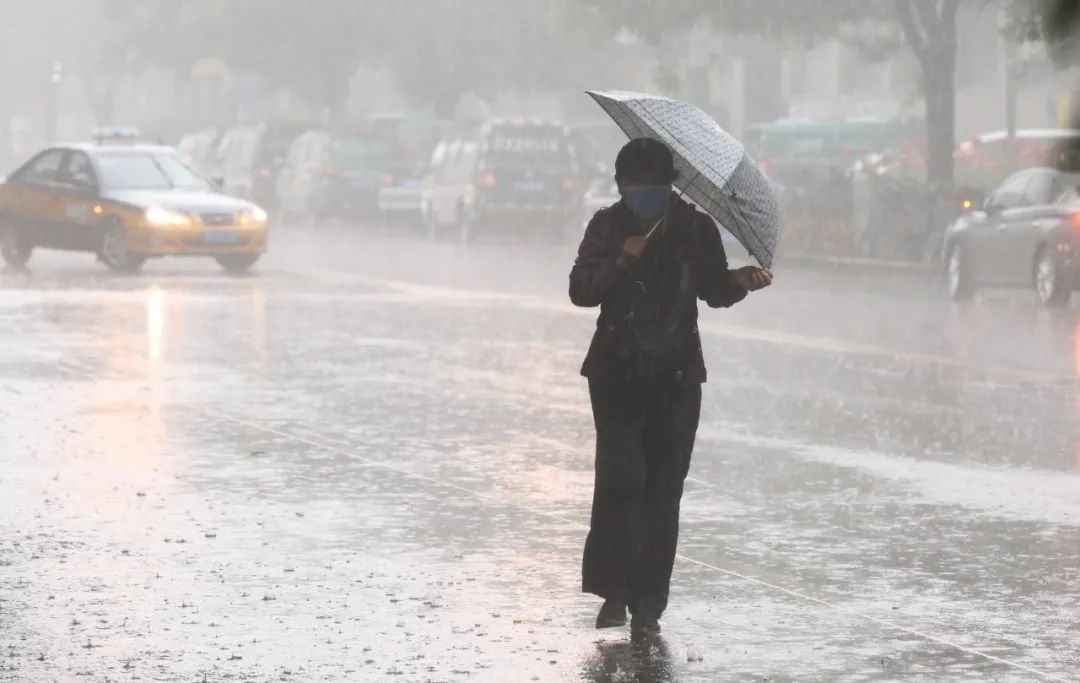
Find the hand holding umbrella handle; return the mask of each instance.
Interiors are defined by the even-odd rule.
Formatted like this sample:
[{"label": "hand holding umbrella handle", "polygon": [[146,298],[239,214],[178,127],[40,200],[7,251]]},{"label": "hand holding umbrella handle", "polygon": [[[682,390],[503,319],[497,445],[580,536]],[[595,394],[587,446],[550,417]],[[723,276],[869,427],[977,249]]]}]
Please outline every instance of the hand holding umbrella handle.
[{"label": "hand holding umbrella handle", "polygon": [[639,235],[632,235],[627,237],[623,244],[622,249],[616,261],[617,269],[624,270],[628,268],[639,259],[647,247],[648,241],[647,237]]}]

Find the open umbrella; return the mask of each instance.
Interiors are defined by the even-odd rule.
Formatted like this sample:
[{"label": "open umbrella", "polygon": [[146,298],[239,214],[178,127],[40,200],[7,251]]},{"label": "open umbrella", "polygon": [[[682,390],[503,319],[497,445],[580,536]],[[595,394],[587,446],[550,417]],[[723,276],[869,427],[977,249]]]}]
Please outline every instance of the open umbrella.
[{"label": "open umbrella", "polygon": [[663,97],[628,91],[587,91],[631,139],[647,137],[661,141],[672,150],[679,177],[675,186],[729,231],[764,268],[771,267],[781,227],[779,206],[770,182],[739,142],[725,131],[702,110],[691,104]]}]

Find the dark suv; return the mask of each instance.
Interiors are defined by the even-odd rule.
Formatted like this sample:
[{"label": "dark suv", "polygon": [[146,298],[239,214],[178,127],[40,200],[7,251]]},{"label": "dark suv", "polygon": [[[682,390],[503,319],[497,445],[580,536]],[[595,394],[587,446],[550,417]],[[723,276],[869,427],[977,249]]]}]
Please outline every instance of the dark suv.
[{"label": "dark suv", "polygon": [[503,119],[458,129],[444,137],[433,152],[429,177],[424,191],[421,210],[433,238],[443,229],[454,229],[463,242],[479,231],[506,233],[533,232],[547,240],[561,240],[565,225],[576,220],[581,208],[578,165],[569,130],[562,124],[533,121]]}]

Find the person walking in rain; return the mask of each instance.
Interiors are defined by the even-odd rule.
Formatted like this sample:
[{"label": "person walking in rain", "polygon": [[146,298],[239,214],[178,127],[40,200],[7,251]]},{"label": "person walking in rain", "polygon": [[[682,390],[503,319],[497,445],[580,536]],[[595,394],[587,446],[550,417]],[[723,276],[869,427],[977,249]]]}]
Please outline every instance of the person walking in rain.
[{"label": "person walking in rain", "polygon": [[588,380],[596,433],[595,479],[590,528],[584,548],[582,590],[604,598],[596,623],[597,629],[624,625],[630,610],[632,634],[659,633],[659,620],[667,604],[677,542],[680,503],[693,449],[706,374],[697,324],[699,298],[711,307],[729,307],[772,283],[772,271],[749,266],[730,271],[717,226],[712,219],[672,193],[677,174],[670,149],[659,141],[641,137],[626,144],[617,155],[615,170],[621,201],[596,213],[589,223],[570,275],[569,297],[576,306],[601,308],[595,334],[580,373]]}]

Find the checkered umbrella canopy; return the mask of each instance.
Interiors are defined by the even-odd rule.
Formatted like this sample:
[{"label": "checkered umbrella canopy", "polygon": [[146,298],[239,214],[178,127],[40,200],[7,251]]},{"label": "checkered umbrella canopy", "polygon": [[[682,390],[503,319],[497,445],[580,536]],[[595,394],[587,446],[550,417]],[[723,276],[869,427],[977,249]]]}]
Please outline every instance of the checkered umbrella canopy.
[{"label": "checkered umbrella canopy", "polygon": [[661,141],[672,150],[679,178],[675,185],[734,236],[763,267],[771,267],[781,227],[779,206],[770,181],[746,152],[742,144],[726,132],[702,110],[691,104],[663,97],[628,91],[586,91],[631,139],[646,137]]}]

